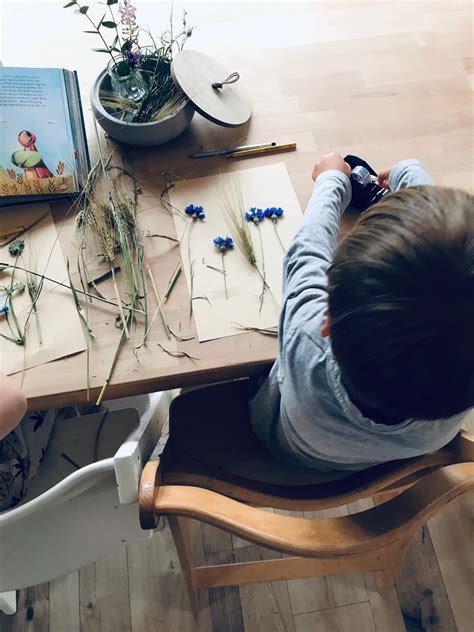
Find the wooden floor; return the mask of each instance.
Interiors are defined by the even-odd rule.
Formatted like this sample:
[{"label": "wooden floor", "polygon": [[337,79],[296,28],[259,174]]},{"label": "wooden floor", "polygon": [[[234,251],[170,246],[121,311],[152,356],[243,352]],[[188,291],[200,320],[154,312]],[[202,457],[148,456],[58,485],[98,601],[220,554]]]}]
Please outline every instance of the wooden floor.
[{"label": "wooden floor", "polygon": [[[408,2],[354,2],[261,4],[227,8],[203,4],[201,21],[197,5],[190,5],[190,15],[208,37],[212,18],[219,27],[212,36],[217,49],[226,45],[226,24],[234,28],[233,50],[240,35],[240,42],[248,46],[244,34],[250,11],[254,25],[260,23],[263,47],[291,46],[280,54],[281,63],[294,66],[293,78],[282,87],[262,76],[262,93],[252,96],[262,135],[267,121],[268,135],[281,128],[283,136],[297,141],[302,151],[301,179],[310,171],[309,157],[330,149],[359,153],[380,168],[402,157],[421,157],[440,184],[473,189],[472,97],[474,64],[471,2],[444,1]],[[396,587],[383,595],[376,592],[371,574],[301,580],[203,591],[200,623],[195,625],[190,614],[178,563],[167,525],[144,546],[129,546],[65,578],[20,592],[18,614],[12,618],[0,614],[0,632],[238,632],[397,632],[402,631],[473,632],[474,628],[474,498],[458,499],[420,532],[396,578]],[[273,554],[209,527],[194,525],[194,541],[197,558],[209,564],[233,560],[244,561]],[[301,83],[309,80],[314,65],[316,77],[313,98],[301,100]],[[292,125],[294,111],[305,112],[305,130]],[[48,20],[32,21],[32,28],[41,28]],[[360,504],[339,511],[358,511]],[[299,64],[307,49],[306,65]],[[275,68],[268,69],[269,75],[275,77]],[[199,29],[194,47],[199,47]]]}]

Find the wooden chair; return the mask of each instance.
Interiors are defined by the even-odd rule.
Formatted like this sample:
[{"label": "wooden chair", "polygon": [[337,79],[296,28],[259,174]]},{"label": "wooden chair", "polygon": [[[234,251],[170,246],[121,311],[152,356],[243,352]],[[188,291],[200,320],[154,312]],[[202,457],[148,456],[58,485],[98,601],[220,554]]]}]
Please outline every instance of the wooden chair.
[{"label": "wooden chair", "polygon": [[[432,454],[387,464],[333,479],[326,474],[282,466],[257,442],[248,422],[246,382],[241,381],[192,391],[174,399],[170,411],[170,435],[163,452],[157,448],[142,472],[139,500],[141,526],[145,529],[154,529],[160,516],[167,516],[185,578],[193,613],[198,616],[198,588],[369,571],[374,571],[379,589],[387,588],[392,585],[394,573],[407,551],[417,530],[448,503],[460,495],[474,489],[474,435],[462,432],[446,447]],[[252,542],[292,556],[278,559],[211,566],[193,566],[188,522],[190,518],[218,527]],[[341,517],[321,519],[294,517],[270,513],[258,507],[270,507],[291,510],[318,510],[341,505],[368,497],[375,498],[388,492],[401,493],[367,511]]]}]

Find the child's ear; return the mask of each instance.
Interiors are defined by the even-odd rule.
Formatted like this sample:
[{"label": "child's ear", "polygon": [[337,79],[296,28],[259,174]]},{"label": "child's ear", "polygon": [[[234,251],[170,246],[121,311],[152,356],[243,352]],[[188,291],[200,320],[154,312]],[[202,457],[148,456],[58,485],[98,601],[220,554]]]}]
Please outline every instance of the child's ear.
[{"label": "child's ear", "polygon": [[321,325],[320,333],[322,337],[328,337],[330,333],[330,321],[328,315],[323,322],[322,327]]}]

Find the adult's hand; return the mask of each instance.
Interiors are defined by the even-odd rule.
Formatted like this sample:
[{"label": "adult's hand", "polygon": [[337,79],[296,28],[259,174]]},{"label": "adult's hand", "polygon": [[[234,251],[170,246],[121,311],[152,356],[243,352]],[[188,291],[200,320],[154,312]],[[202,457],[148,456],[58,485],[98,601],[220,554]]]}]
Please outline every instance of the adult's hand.
[{"label": "adult's hand", "polygon": [[0,440],[4,438],[10,431],[14,429],[23,417],[27,409],[27,401],[24,395],[20,389],[12,384],[8,377],[0,374]]}]

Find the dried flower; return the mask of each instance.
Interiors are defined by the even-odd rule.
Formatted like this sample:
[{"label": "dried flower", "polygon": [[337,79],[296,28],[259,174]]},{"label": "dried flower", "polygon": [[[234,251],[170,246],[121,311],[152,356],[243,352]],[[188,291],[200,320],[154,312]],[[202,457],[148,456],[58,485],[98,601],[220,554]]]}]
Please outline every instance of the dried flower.
[{"label": "dried flower", "polygon": [[24,249],[25,245],[25,243],[22,239],[18,239],[12,242],[11,242],[8,249],[11,256],[15,257],[19,257],[22,253]]},{"label": "dried flower", "polygon": [[276,221],[283,216],[284,212],[284,210],[280,207],[269,207],[264,211],[265,216],[275,222]]},{"label": "dried flower", "polygon": [[138,36],[139,28],[136,21],[136,9],[132,4],[130,0],[122,0],[119,4],[118,10],[120,15],[121,21],[120,21],[123,37],[127,41],[138,46]]},{"label": "dried flower", "polygon": [[139,51],[128,50],[130,51],[125,51],[123,55],[125,60],[131,68],[136,68],[139,66],[141,59],[141,55]]},{"label": "dried flower", "polygon": [[20,282],[16,282],[18,283],[14,283],[11,288],[12,292],[12,293],[16,293],[21,294],[24,292],[25,288],[26,287],[24,283]]},{"label": "dried flower", "polygon": [[217,236],[213,241],[214,246],[222,253],[223,253],[228,250],[234,248],[234,242],[232,238],[228,236],[224,238],[225,237]]},{"label": "dried flower", "polygon": [[222,271],[224,283],[225,297],[228,301],[227,275],[225,267],[225,258],[224,256],[227,251],[234,248],[234,242],[232,238],[228,236],[224,237],[218,236],[212,241],[217,250],[220,252],[222,260]]},{"label": "dried flower", "polygon": [[198,219],[203,220],[205,219],[205,213],[203,212],[204,208],[201,206],[199,206],[192,204],[187,205],[184,210],[186,214],[194,219]]},{"label": "dried flower", "polygon": [[259,223],[264,219],[265,215],[264,211],[260,208],[252,207],[245,214],[245,218],[247,222],[253,222],[257,224]]},{"label": "dried flower", "polygon": [[265,216],[273,222],[275,233],[284,254],[286,250],[278,231],[277,224],[278,220],[283,216],[284,210],[280,207],[269,207],[264,211]]}]

